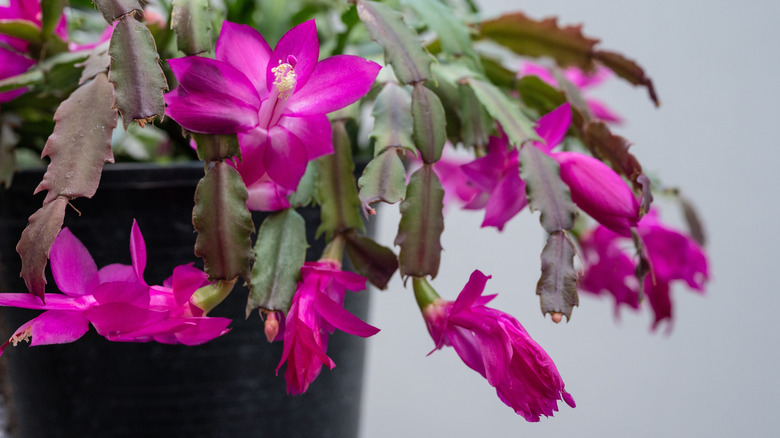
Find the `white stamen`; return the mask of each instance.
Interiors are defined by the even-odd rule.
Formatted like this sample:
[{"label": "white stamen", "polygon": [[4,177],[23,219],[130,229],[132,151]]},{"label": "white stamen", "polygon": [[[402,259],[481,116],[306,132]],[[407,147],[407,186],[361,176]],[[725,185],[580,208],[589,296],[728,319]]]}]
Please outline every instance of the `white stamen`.
[{"label": "white stamen", "polygon": [[19,342],[25,341],[29,342],[31,341],[32,333],[31,326],[27,326],[23,331],[15,333],[10,339],[10,344],[11,342],[15,348]]},{"label": "white stamen", "polygon": [[286,99],[294,90],[297,84],[297,78],[292,65],[288,63],[282,63],[280,59],[278,66],[273,68],[272,71],[275,76],[274,85],[278,91],[280,99]]}]

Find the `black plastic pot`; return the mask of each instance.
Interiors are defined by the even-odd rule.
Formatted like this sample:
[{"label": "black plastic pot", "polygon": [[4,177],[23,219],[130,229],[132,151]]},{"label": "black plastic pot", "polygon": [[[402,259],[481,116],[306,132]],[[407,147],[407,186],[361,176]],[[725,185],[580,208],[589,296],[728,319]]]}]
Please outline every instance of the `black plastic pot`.
[{"label": "black plastic pot", "polygon": [[[209,315],[234,317],[231,332],[202,346],[191,347],[144,343],[111,343],[91,330],[85,337],[72,344],[32,347],[25,345],[7,348],[1,361],[7,361],[7,388],[13,435],[20,438],[35,437],[325,437],[344,438],[357,436],[364,357],[364,339],[338,332],[331,336],[328,353],[338,365],[333,371],[326,368],[303,396],[287,396],[283,377],[274,374],[281,355],[282,343],[269,344],[264,337],[262,321],[256,314],[244,321],[247,290],[239,287]],[[148,260],[145,275],[148,284],[160,284],[176,265],[196,261],[193,251],[195,237],[191,221],[192,202],[196,183],[203,174],[202,164],[177,166],[115,165],[105,167],[100,188],[94,198],[72,201],[81,214],[68,210],[64,224],[86,245],[99,266],[117,262],[129,264],[129,235],[133,217],[137,220],[147,243]],[[19,276],[21,262],[14,248],[28,218],[41,204],[43,195],[31,196],[43,173],[30,171],[17,174],[10,190],[0,190],[0,292],[22,292],[26,290]],[[40,312],[15,309],[2,309],[2,339]],[[320,220],[317,209],[301,211],[308,223],[309,259],[318,257],[324,245],[313,237]],[[362,318],[367,314],[367,293],[348,294],[346,308]],[[47,292],[56,291],[54,281],[49,281]],[[254,216],[256,227],[263,216]]]}]

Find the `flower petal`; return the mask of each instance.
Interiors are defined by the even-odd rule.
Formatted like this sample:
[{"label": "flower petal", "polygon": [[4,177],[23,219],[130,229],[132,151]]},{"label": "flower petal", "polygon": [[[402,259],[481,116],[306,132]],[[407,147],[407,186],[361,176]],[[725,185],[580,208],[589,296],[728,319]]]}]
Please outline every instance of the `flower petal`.
[{"label": "flower petal", "polygon": [[501,232],[505,224],[525,207],[528,203],[526,195],[526,184],[520,177],[518,172],[509,171],[499,182],[493,191],[485,207],[485,216],[483,221],[481,227],[495,226]]},{"label": "flower petal", "polygon": [[94,291],[94,297],[99,304],[114,303],[124,303],[143,308],[149,308],[150,298],[149,286],[136,282],[112,282],[100,284]]},{"label": "flower petal", "polygon": [[279,41],[273,51],[266,69],[266,77],[267,89],[270,90],[276,77],[271,70],[281,63],[288,63],[293,56],[295,60],[294,69],[297,81],[296,92],[306,84],[319,59],[319,45],[315,20],[309,20],[289,30]]},{"label": "flower petal", "polygon": [[181,306],[189,302],[190,298],[194,294],[196,290],[208,283],[208,275],[204,272],[190,264],[180,265],[174,268],[172,276],[172,287],[176,305]]},{"label": "flower petal", "polygon": [[229,318],[217,317],[201,317],[199,318],[194,317],[188,318],[184,321],[195,324],[175,333],[176,339],[182,344],[191,346],[205,343],[228,332],[227,326],[232,322]]},{"label": "flower petal", "polygon": [[131,230],[130,243],[130,252],[132,265],[138,280],[143,283],[143,275],[146,265],[146,248],[145,243],[139,227],[135,219],[134,218]]},{"label": "flower petal", "polygon": [[278,123],[298,138],[302,140],[306,150],[309,162],[321,156],[333,153],[332,134],[332,130],[331,125],[327,117],[323,114],[316,114],[308,116],[282,116]]},{"label": "flower petal", "polygon": [[468,310],[482,294],[487,283],[491,276],[487,276],[479,270],[474,270],[470,276],[468,281],[456,299],[452,308],[452,313],[457,313]]},{"label": "flower petal", "polygon": [[[31,67],[36,61],[6,48],[0,46],[0,79],[4,79],[10,77],[23,73]],[[14,99],[27,91],[27,87],[21,89],[0,93],[0,102],[6,102]]]},{"label": "flower petal", "polygon": [[166,113],[184,127],[190,131],[218,134],[229,134],[249,130],[258,124],[258,110],[260,106],[260,99],[252,84],[245,75],[226,63],[202,57],[188,57],[168,60],[170,66],[180,83],[179,87],[165,95],[167,107]]},{"label": "flower petal", "polygon": [[307,152],[305,147],[299,138],[283,127],[276,125],[270,131],[263,154],[263,165],[267,172],[270,178],[281,186],[292,191],[296,190],[299,182],[305,171],[308,160]]},{"label": "flower petal", "polygon": [[550,152],[554,147],[561,143],[569,128],[571,120],[571,113],[570,104],[567,102],[557,108],[539,119],[536,126],[535,131],[544,141],[544,143],[534,142],[535,146],[546,152]]},{"label": "flower petal", "polygon": [[268,87],[266,81],[266,73],[268,64],[272,54],[272,50],[261,34],[250,26],[226,21],[222,25],[220,35],[216,43],[215,51],[216,59],[230,65],[243,73],[253,85],[261,98],[265,98],[268,94]]},{"label": "flower petal", "polygon": [[288,197],[291,191],[273,182],[266,174],[266,178],[262,178],[247,187],[249,198],[247,202],[247,207],[253,211],[278,211],[290,207]]},{"label": "flower petal", "polygon": [[263,164],[263,158],[264,152],[267,146],[268,136],[268,132],[264,129],[258,127],[243,133],[239,133],[238,137],[241,150],[241,159],[234,163],[245,184],[249,186],[268,174]]},{"label": "flower petal", "polygon": [[98,272],[96,264],[86,248],[67,228],[63,228],[53,243],[50,252],[50,258],[52,271],[56,284],[63,293],[72,296],[78,296],[90,294],[97,287],[99,280]]},{"label": "flower petal", "polygon": [[137,281],[138,279],[135,269],[131,265],[117,264],[111,264],[101,268],[98,272],[101,284],[102,283],[124,281],[130,282]]},{"label": "flower petal", "polygon": [[327,295],[320,293],[315,293],[315,307],[320,316],[333,326],[344,332],[363,337],[369,337],[379,332],[379,329],[366,323],[356,316],[347,311],[338,303],[329,298]]},{"label": "flower petal", "polygon": [[574,152],[561,152],[551,155],[559,163],[561,179],[570,187],[573,202],[592,217],[603,225],[621,235],[630,236],[630,227],[637,224],[639,212],[639,205],[632,191],[627,184],[617,173],[604,163],[592,157]]},{"label": "flower petal", "polygon": [[319,62],[316,66],[305,86],[297,88],[296,92],[289,99],[286,110],[296,115],[304,115],[325,114],[345,107],[363,97],[371,88],[381,66],[375,62],[351,55],[336,55]]},{"label": "flower petal", "polygon": [[43,313],[29,322],[32,333],[31,346],[68,343],[78,340],[88,331],[89,323],[86,317],[81,312],[73,311],[51,310]]}]

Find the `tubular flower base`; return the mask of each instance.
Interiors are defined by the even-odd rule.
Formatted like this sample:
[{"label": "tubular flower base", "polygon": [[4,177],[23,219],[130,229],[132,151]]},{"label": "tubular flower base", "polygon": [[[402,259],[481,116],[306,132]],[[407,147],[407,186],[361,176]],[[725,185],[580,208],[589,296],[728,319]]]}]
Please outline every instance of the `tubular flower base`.
[{"label": "tubular flower base", "polygon": [[[692,290],[702,293],[709,276],[706,256],[702,248],[689,236],[660,223],[656,209],[652,211],[639,222],[636,230],[644,245],[651,270],[644,280],[644,290],[654,314],[652,328],[656,329],[662,320],[672,320],[672,305],[670,295],[670,285],[672,281],[679,280],[685,281]],[[628,240],[600,226],[589,232],[581,239],[581,244],[585,266],[585,273],[580,282],[580,288],[588,293],[601,294],[604,290],[613,295],[617,312],[619,305],[627,305],[635,309],[639,308],[639,291],[637,282],[631,283],[636,267],[636,262],[623,251]]]},{"label": "tubular flower base", "polygon": [[430,334],[436,344],[434,351],[445,346],[452,346],[465,364],[485,377],[490,385],[496,388],[499,398],[529,422],[539,421],[541,415],[552,416],[558,409],[558,401],[562,400],[571,407],[577,406],[570,394],[565,391],[563,380],[551,358],[530,336],[519,322],[510,315],[486,306],[496,295],[482,296],[488,277],[476,269],[454,303],[438,298],[423,308],[423,315]]},{"label": "tubular flower base", "polygon": [[302,279],[299,283],[284,325],[284,345],[283,354],[276,371],[286,362],[285,376],[288,394],[302,394],[320,373],[323,363],[331,369],[336,365],[327,355],[328,336],[337,328],[347,333],[369,338],[380,330],[364,322],[343,308],[346,290],[361,291],[365,289],[366,279],[358,274],[342,271],[338,261],[325,259],[317,262],[307,262],[301,269]]},{"label": "tubular flower base", "polygon": [[0,305],[45,310],[42,314],[21,326],[7,342],[0,346],[0,354],[10,344],[16,345],[23,340],[29,340],[31,346],[74,342],[83,336],[91,323],[100,335],[111,341],[134,342],[154,341],[171,344],[197,345],[227,333],[230,319],[205,317],[202,309],[191,303],[190,299],[197,289],[208,285],[206,273],[189,265],[175,267],[172,277],[166,281],[164,286],[147,286],[142,277],[146,262],[145,243],[138,227],[134,221],[130,242],[132,265],[111,264],[99,270],[87,249],[67,228],[63,229],[55,240],[51,252],[52,275],[63,294],[46,293],[46,304],[42,304],[38,298],[28,293],[0,293]]},{"label": "tubular flower base", "polygon": [[236,165],[250,193],[249,208],[259,210],[287,208],[286,196],[296,189],[309,161],[333,152],[330,124],[326,114],[344,107],[360,99],[369,91],[381,67],[375,63],[353,55],[336,55],[318,62],[319,46],[315,22],[311,20],[297,26],[285,34],[273,50],[257,31],[248,26],[228,22],[224,23],[215,49],[216,59],[194,56],[168,60],[180,86],[166,95],[167,114],[187,130],[212,134],[238,134],[242,160]]}]

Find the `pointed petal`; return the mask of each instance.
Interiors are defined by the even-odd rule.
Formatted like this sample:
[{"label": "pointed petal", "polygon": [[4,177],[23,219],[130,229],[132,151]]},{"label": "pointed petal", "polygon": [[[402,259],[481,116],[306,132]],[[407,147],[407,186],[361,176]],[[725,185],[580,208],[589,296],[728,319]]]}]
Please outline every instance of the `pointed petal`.
[{"label": "pointed petal", "polygon": [[81,312],[56,310],[50,310],[42,314],[30,321],[30,326],[32,333],[31,346],[69,343],[77,340],[87,332],[89,327],[89,323],[87,319]]},{"label": "pointed petal", "polygon": [[285,188],[293,191],[297,189],[298,184],[305,171],[308,160],[306,149],[300,139],[284,128],[277,125],[270,130],[265,149],[263,152],[263,164],[270,178],[275,182]]},{"label": "pointed petal", "polygon": [[167,107],[166,113],[184,127],[190,131],[219,134],[227,134],[245,131],[257,125],[260,99],[253,85],[245,75],[226,63],[202,57],[187,57],[167,60],[181,85],[165,95]]},{"label": "pointed petal", "polygon": [[124,281],[130,282],[137,281],[138,278],[134,268],[130,265],[118,264],[111,264],[101,268],[98,272],[101,284],[102,283]]},{"label": "pointed petal", "polygon": [[244,73],[255,88],[261,98],[268,96],[268,87],[266,81],[266,71],[272,52],[269,45],[258,31],[249,26],[225,21],[222,25],[220,35],[216,43],[215,54],[217,60],[224,62]]},{"label": "pointed petal", "polygon": [[592,217],[606,227],[624,236],[630,236],[630,226],[635,225],[638,220],[639,205],[632,191],[627,184],[617,173],[604,163],[592,157],[583,154],[572,152],[561,152],[553,154],[553,158],[559,163],[561,179],[570,187],[573,202]]},{"label": "pointed petal", "polygon": [[180,343],[189,346],[202,344],[222,335],[227,333],[230,330],[226,328],[231,322],[230,318],[216,317],[204,317],[200,318],[186,318],[186,321],[194,323],[194,325],[186,328],[176,333],[175,336]]},{"label": "pointed petal", "polygon": [[345,107],[363,97],[371,88],[381,66],[375,62],[351,55],[336,55],[319,62],[316,66],[305,86],[296,88],[298,89],[289,99],[286,110],[296,115],[304,115],[325,114]]},{"label": "pointed petal", "polygon": [[622,117],[620,116],[603,103],[595,99],[586,99],[587,104],[594,117],[601,120],[618,125],[623,123]]},{"label": "pointed petal", "polygon": [[332,134],[331,125],[327,117],[323,114],[317,114],[308,116],[285,116],[281,117],[278,123],[304,142],[309,162],[321,156],[333,153]]},{"label": "pointed petal", "polygon": [[38,297],[28,293],[0,293],[0,306],[15,307],[30,309],[61,310],[84,310],[87,306],[83,299],[70,297],[62,294],[45,294],[46,303],[44,305]]},{"label": "pointed petal", "polygon": [[[34,60],[0,46],[0,79],[3,79],[20,74],[28,70],[31,66],[35,64],[35,60]],[[6,102],[11,100],[26,92],[27,88],[26,87],[21,89],[0,93],[0,102]]]},{"label": "pointed petal", "polygon": [[249,198],[247,202],[247,206],[250,210],[257,211],[278,211],[290,207],[288,197],[291,191],[282,187],[271,180],[267,176],[247,187]]},{"label": "pointed petal", "polygon": [[474,270],[470,276],[468,281],[460,293],[455,301],[452,309],[452,313],[457,313],[467,311],[482,294],[487,282],[492,277],[484,275],[480,270]]},{"label": "pointed petal", "polygon": [[176,305],[181,306],[188,302],[195,291],[201,287],[208,283],[208,275],[204,272],[190,264],[180,265],[174,268],[172,278],[172,287]]},{"label": "pointed petal", "polygon": [[322,293],[315,294],[315,305],[318,313],[329,323],[340,330],[344,332],[363,337],[369,337],[379,332],[379,329],[368,324],[346,310],[340,305]]},{"label": "pointed petal", "polygon": [[68,228],[63,228],[52,245],[50,256],[52,273],[59,289],[64,293],[71,296],[89,295],[98,284],[99,280],[97,266],[85,246],[72,234]]},{"label": "pointed petal", "polygon": [[135,219],[134,218],[131,230],[130,243],[130,252],[132,265],[138,280],[143,283],[143,275],[146,265],[146,248],[145,243],[139,227]]},{"label": "pointed petal", "polygon": [[110,283],[104,283],[97,287],[94,292],[94,296],[99,304],[114,303],[114,302],[131,304],[136,307],[149,308],[150,296],[149,287],[143,284],[136,282],[112,282]]},{"label": "pointed petal", "polygon": [[288,63],[291,56],[295,59],[294,69],[297,81],[296,92],[302,88],[308,80],[318,61],[319,55],[319,45],[315,20],[309,20],[289,30],[280,40],[273,51],[266,70],[266,81],[268,89],[270,91],[276,75],[270,70],[281,63]]},{"label": "pointed petal", "polygon": [[268,139],[268,135],[267,131],[258,127],[244,133],[239,133],[238,137],[241,150],[241,157],[235,164],[235,166],[245,184],[248,186],[263,178],[267,173],[263,161],[264,152],[267,146]]},{"label": "pointed petal", "polygon": [[505,224],[523,209],[528,203],[526,195],[526,184],[520,177],[518,171],[509,171],[499,182],[492,193],[485,208],[485,216],[483,221],[481,227],[495,226],[501,232]]},{"label": "pointed petal", "polygon": [[539,119],[536,126],[535,130],[539,136],[543,139],[545,143],[534,142],[533,144],[545,152],[549,152],[563,140],[569,128],[571,120],[571,113],[570,104],[567,102],[557,108]]},{"label": "pointed petal", "polygon": [[85,315],[96,329],[99,334],[103,336],[107,336],[115,332],[127,332],[140,329],[148,325],[161,321],[167,317],[168,311],[156,311],[143,308],[126,303],[118,302],[113,302],[91,307],[84,312]]},{"label": "pointed petal", "polygon": [[666,283],[672,280],[685,280],[690,287],[701,291],[708,277],[707,260],[703,250],[692,238],[647,217],[640,222],[638,229],[646,248],[655,280]]},{"label": "pointed petal", "polygon": [[558,86],[557,82],[553,76],[547,68],[541,65],[531,62],[525,62],[521,67],[518,73],[519,77],[531,75],[534,75],[538,77],[543,81],[549,85],[556,87]]}]

